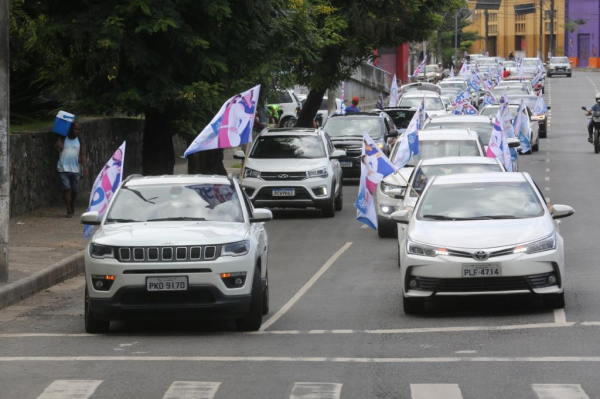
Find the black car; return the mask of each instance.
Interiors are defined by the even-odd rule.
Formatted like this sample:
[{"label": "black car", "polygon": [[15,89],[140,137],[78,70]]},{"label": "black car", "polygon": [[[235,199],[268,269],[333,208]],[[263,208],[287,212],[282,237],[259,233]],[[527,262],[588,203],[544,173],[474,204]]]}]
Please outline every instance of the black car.
[{"label": "black car", "polygon": [[363,140],[363,133],[367,133],[385,154],[389,154],[390,148],[387,142],[388,138],[397,136],[398,132],[392,119],[386,112],[374,113],[369,113],[362,112],[358,113],[350,113],[343,115],[331,115],[327,120],[323,129],[329,136],[333,144],[337,149],[341,149],[346,151],[347,157],[339,160],[342,167],[344,178],[356,178],[360,177],[361,171],[361,164],[360,157],[362,152]]}]

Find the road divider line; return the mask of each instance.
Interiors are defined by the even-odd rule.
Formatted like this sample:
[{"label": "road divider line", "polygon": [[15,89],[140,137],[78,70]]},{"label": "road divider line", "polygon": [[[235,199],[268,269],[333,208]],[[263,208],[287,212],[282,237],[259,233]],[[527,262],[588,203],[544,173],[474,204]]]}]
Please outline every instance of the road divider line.
[{"label": "road divider line", "polygon": [[411,394],[412,399],[464,399],[458,384],[410,384]]},{"label": "road divider line", "polygon": [[211,382],[189,381],[174,381],[169,388],[163,397],[163,399],[180,399],[184,398],[203,399],[213,399],[221,384],[220,382]]},{"label": "road divider line", "polygon": [[92,396],[98,387],[103,381],[101,380],[55,380],[52,384],[51,383],[37,399],[48,399],[67,398],[86,399]]},{"label": "road divider line", "polygon": [[310,279],[289,301],[261,326],[260,331],[264,331],[272,325],[284,315],[316,282],[330,267],[353,243],[352,242],[347,242],[313,275]]},{"label": "road divider line", "polygon": [[565,324],[567,323],[566,318],[566,314],[564,308],[560,309],[555,309],[554,311],[554,315],[555,323],[558,324]]},{"label": "road divider line", "polygon": [[539,399],[590,399],[588,396],[579,384],[532,384],[532,388]]},{"label": "road divider line", "polygon": [[336,383],[299,382],[296,382],[293,387],[290,399],[339,399],[341,396],[342,384]]}]

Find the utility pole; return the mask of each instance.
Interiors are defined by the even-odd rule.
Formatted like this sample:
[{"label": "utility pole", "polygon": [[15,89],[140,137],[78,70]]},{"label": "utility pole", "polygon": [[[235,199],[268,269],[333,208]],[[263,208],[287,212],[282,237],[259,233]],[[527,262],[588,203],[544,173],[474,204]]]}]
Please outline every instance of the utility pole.
[{"label": "utility pole", "polygon": [[555,13],[554,4],[554,0],[551,0],[550,3],[550,48],[551,56],[554,56],[555,52],[555,48],[554,29],[554,11]]},{"label": "utility pole", "polygon": [[8,145],[9,141],[8,137],[9,133],[9,0],[0,0],[0,282],[4,282],[8,280],[9,220],[9,201],[10,197],[9,192],[10,188],[9,179],[9,156]]},{"label": "utility pole", "polygon": [[[425,60],[427,56],[427,40],[426,38],[423,42],[423,60]],[[425,61],[425,65],[423,67],[424,75],[424,79],[426,83],[427,81],[427,64]]]},{"label": "utility pole", "polygon": [[539,55],[540,59],[544,60],[543,49],[543,0],[540,0],[540,6],[539,13],[540,11],[539,26],[539,44],[538,42],[539,48]]},{"label": "utility pole", "polygon": [[489,27],[488,23],[489,21],[489,17],[488,10],[486,9],[484,10],[485,20],[485,53],[487,54],[489,50],[488,51],[488,47],[489,31],[488,33]]}]

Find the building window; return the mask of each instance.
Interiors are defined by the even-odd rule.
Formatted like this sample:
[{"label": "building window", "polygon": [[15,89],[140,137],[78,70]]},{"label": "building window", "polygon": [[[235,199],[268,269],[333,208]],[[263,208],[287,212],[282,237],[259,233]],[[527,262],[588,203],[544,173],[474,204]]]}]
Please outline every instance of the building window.
[{"label": "building window", "polygon": [[516,23],[515,25],[515,29],[516,33],[525,33],[526,25],[525,23]]},{"label": "building window", "polygon": [[489,13],[488,16],[488,21],[491,22],[497,22],[497,13]]},{"label": "building window", "polygon": [[488,33],[491,34],[496,34],[497,32],[497,25],[495,24],[493,25],[488,25]]},{"label": "building window", "polygon": [[526,21],[526,15],[517,15],[516,17],[516,21]]},{"label": "building window", "polygon": [[[545,24],[545,28],[546,32],[549,32],[550,30],[550,22],[546,22]],[[554,26],[554,30],[556,33],[557,29],[557,24],[555,21]]]}]

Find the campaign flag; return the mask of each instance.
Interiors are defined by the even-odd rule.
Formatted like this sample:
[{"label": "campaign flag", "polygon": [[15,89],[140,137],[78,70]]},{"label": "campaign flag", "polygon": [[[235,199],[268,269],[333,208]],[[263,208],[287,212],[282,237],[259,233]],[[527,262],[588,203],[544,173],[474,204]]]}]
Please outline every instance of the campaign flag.
[{"label": "campaign flag", "polygon": [[479,91],[481,87],[481,78],[475,69],[471,69],[471,74],[469,78],[469,84],[475,91]]},{"label": "campaign flag", "polygon": [[464,101],[463,101],[456,104],[454,109],[452,113],[454,114],[452,115],[459,115],[463,114],[463,109],[466,102]]},{"label": "campaign flag", "polygon": [[396,75],[394,74],[392,82],[390,91],[389,106],[394,108],[397,104],[399,98],[398,93],[398,89]]},{"label": "campaign flag", "polygon": [[410,160],[413,155],[418,155],[419,151],[418,131],[422,126],[423,121],[422,119],[425,112],[424,101],[422,105],[413,116],[404,134],[402,141],[400,142],[396,157],[392,161],[397,170],[403,168]]},{"label": "campaign flag", "polygon": [[522,154],[531,151],[531,144],[528,138],[530,133],[530,127],[527,113],[526,113],[524,100],[521,100],[519,108],[515,117],[513,121],[513,126],[515,134],[519,139],[521,143]]},{"label": "campaign flag", "polygon": [[518,67],[519,81],[522,82],[523,72],[524,74],[524,68],[522,60],[521,60],[518,65]]},{"label": "campaign flag", "polygon": [[493,105],[499,102],[498,101],[496,97],[489,91],[485,93],[483,99],[483,106],[492,105]]},{"label": "campaign flag", "polygon": [[493,82],[485,76],[482,79],[483,85],[484,83],[484,88],[487,90],[491,90],[494,86]]},{"label": "campaign flag", "polygon": [[383,94],[380,92],[376,106],[376,108],[381,109],[385,108],[384,107],[384,103]]},{"label": "campaign flag", "polygon": [[[423,99],[423,100],[420,107],[419,108],[419,113],[418,128],[420,131],[423,127],[427,118],[426,109],[425,95],[424,94]],[[416,142],[416,151],[414,151],[414,155],[418,154],[418,137],[417,135]]]},{"label": "campaign flag", "polygon": [[[512,121],[512,115],[509,107],[508,98],[505,91],[503,96],[499,99],[499,113],[501,116],[501,121],[503,130],[505,137],[510,138],[516,137],[515,132]],[[516,149],[509,147],[509,151],[512,161],[515,161],[518,157],[518,153]]]},{"label": "campaign flag", "polygon": [[504,72],[504,65],[501,63],[499,68],[498,69],[497,81],[498,83],[502,81]]},{"label": "campaign flag", "polygon": [[451,71],[450,69],[449,77],[453,77],[455,76],[453,66],[451,66]]},{"label": "campaign flag", "polygon": [[463,114],[468,115],[478,115],[478,112],[476,108],[469,102],[465,102],[465,103],[462,110]]},{"label": "campaign flag", "polygon": [[357,209],[357,220],[365,224],[375,230],[377,230],[377,215],[374,198],[377,187],[385,177],[395,172],[394,166],[381,150],[378,147],[367,133],[363,133],[363,142],[361,158],[361,176],[359,186],[359,191],[355,206]]},{"label": "campaign flag", "polygon": [[464,61],[460,70],[459,71],[459,76],[463,76],[466,75],[468,69],[467,67],[467,63],[468,62]]},{"label": "campaign flag", "polygon": [[491,137],[486,153],[487,157],[499,159],[507,171],[512,172],[512,161],[505,134],[502,127],[501,120],[500,109],[495,120]]},{"label": "campaign flag", "polygon": [[[97,211],[100,216],[103,215],[120,184],[122,179],[125,154],[126,142],[123,142],[103,168],[96,178],[91,191],[89,205],[87,211]],[[83,232],[84,239],[91,237],[94,231],[94,226],[90,225],[85,225]]]},{"label": "campaign flag", "polygon": [[426,65],[427,60],[427,56],[425,56],[424,59],[415,70],[413,75],[408,76],[412,78],[413,78],[417,76],[423,67],[424,66]]},{"label": "campaign flag", "polygon": [[542,95],[540,93],[536,102],[533,112],[534,115],[541,115],[546,114],[548,110],[546,106]]},{"label": "campaign flag", "polygon": [[465,100],[470,100],[471,96],[470,90],[469,87],[458,94],[452,101],[453,105],[457,104]]},{"label": "campaign flag", "polygon": [[204,128],[187,149],[184,154],[184,158],[196,152],[220,148],[225,148],[236,147],[252,141],[252,130],[255,118],[260,89],[260,84],[248,90],[232,97],[223,104],[221,108],[208,125]]},{"label": "campaign flag", "polygon": [[335,112],[338,114],[343,115],[346,113],[345,110],[346,109],[345,102],[345,82],[341,82],[341,86],[340,103],[339,109]]}]

